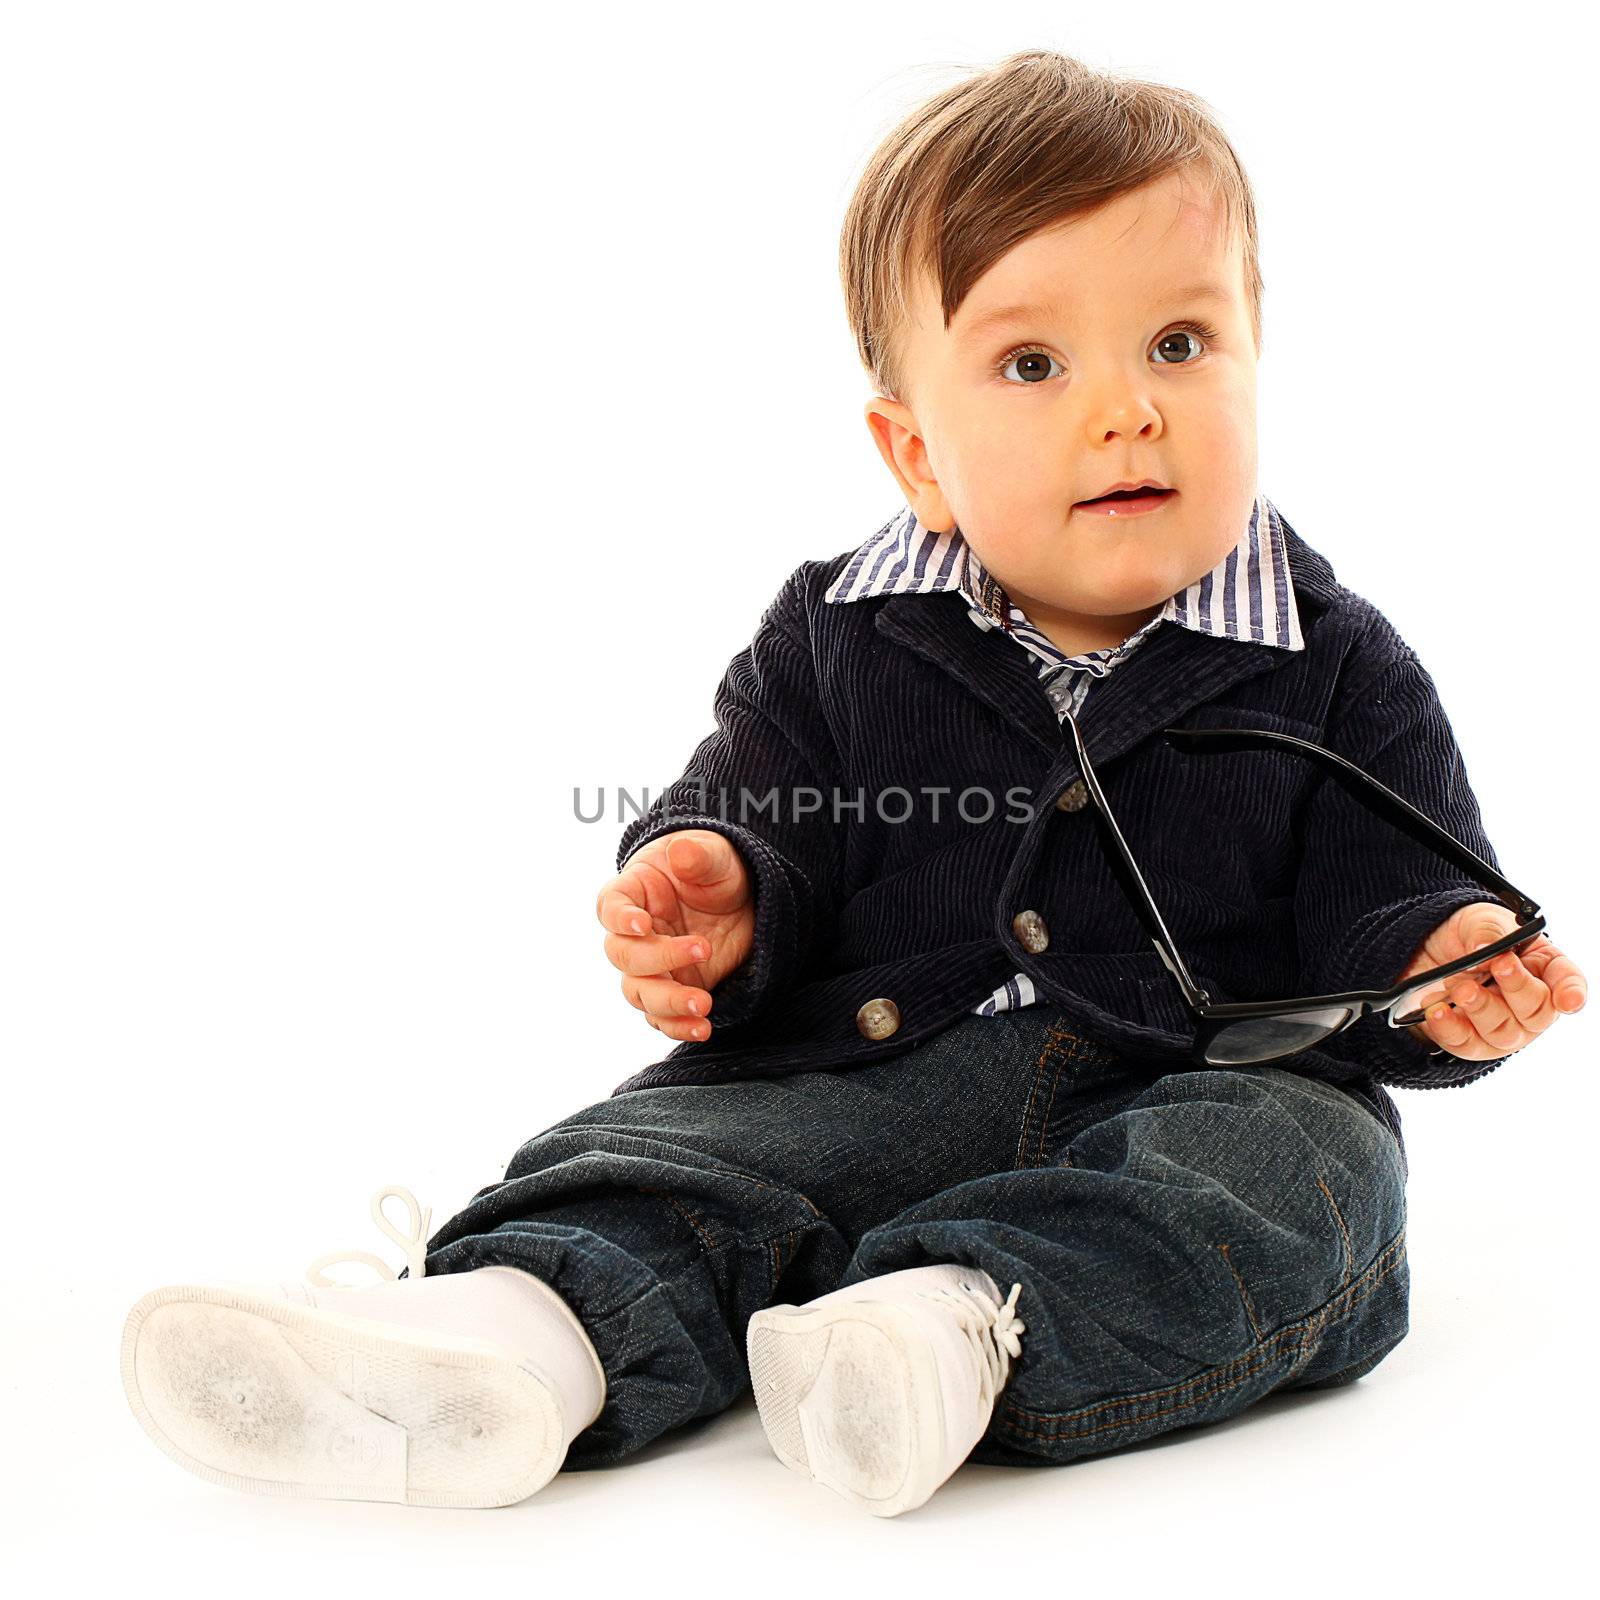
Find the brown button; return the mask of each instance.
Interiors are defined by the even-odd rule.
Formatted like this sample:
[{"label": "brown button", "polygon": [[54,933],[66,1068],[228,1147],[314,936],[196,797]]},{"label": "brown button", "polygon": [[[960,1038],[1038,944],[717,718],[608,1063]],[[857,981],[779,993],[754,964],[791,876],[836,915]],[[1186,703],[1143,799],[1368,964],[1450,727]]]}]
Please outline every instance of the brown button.
[{"label": "brown button", "polygon": [[863,1036],[871,1040],[880,1040],[888,1037],[898,1030],[901,1020],[898,1008],[892,1000],[885,997],[875,997],[862,1004],[856,1015],[856,1025]]},{"label": "brown button", "polygon": [[1057,808],[1065,812],[1078,812],[1088,803],[1089,798],[1087,786],[1081,777],[1063,791],[1056,802]]},{"label": "brown button", "polygon": [[1034,954],[1043,952],[1049,944],[1049,933],[1044,920],[1036,910],[1028,909],[1017,914],[1012,921],[1013,932],[1023,948]]}]

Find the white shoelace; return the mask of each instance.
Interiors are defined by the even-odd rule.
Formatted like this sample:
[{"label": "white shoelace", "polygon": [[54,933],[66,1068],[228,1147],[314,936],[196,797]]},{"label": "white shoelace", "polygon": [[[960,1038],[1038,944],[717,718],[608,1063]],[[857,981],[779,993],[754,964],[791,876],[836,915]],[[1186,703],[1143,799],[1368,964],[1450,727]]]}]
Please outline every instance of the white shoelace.
[{"label": "white shoelace", "polygon": [[[410,1279],[422,1279],[425,1274],[425,1261],[431,1208],[421,1208],[409,1189],[390,1185],[376,1192],[371,1201],[371,1212],[376,1225],[405,1252]],[[320,1256],[307,1267],[306,1278],[314,1287],[325,1288],[349,1287],[323,1275],[322,1268],[343,1262],[359,1262],[373,1267],[382,1279],[398,1281],[398,1273],[381,1258],[370,1252],[363,1251],[335,1252]],[[402,1233],[384,1213],[382,1204],[391,1196],[398,1196],[406,1203],[410,1216],[410,1233]]]},{"label": "white shoelace", "polygon": [[1006,1301],[997,1307],[975,1286],[956,1289],[944,1284],[931,1291],[917,1291],[928,1298],[936,1298],[950,1302],[978,1360],[980,1399],[991,1407],[1009,1375],[1011,1359],[1021,1355],[1020,1335],[1026,1331],[1026,1324],[1014,1314],[1022,1284],[1014,1281]]}]

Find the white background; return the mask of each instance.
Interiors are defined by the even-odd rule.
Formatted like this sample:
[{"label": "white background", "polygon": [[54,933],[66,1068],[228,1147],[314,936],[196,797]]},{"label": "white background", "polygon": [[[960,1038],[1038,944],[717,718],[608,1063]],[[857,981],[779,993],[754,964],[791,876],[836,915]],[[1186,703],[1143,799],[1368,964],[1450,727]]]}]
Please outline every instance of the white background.
[{"label": "white background", "polygon": [[139,1432],[116,1376],[120,1320],[146,1288],[200,1276],[293,1276],[326,1249],[393,1249],[369,1224],[369,1193],[404,1183],[444,1222],[531,1137],[669,1048],[622,999],[593,911],[622,827],[574,820],[574,785],[659,789],[710,729],[714,685],[793,566],[859,544],[901,504],[869,437],[834,265],[839,223],[859,165],[901,112],[964,70],[1037,45],[1191,88],[1215,106],[1255,182],[1266,280],[1260,485],[1340,577],[1386,612],[1436,676],[1506,873],[1544,904],[1555,941],[1594,966],[1592,790],[1594,585],[1593,22],[1578,8],[989,5],[629,8],[317,3],[81,5],[54,1],[0,12],[0,417],[4,1128],[8,1566],[34,1581],[158,1579],[170,1594],[380,1585],[386,1594],[695,1583],[730,1593],[878,1585],[921,1573],[971,1585],[1399,1592],[1427,1579],[1538,1583],[1583,1545],[1592,1431],[1594,1055],[1588,1012],[1466,1091],[1399,1095],[1411,1157],[1412,1335],[1373,1375],[1346,1391],[1271,1399],[1235,1421],[1053,1471],[966,1467],[922,1512],[880,1523],[780,1467],[747,1400],[700,1432],[491,1514],[241,1496],[184,1474]]}]

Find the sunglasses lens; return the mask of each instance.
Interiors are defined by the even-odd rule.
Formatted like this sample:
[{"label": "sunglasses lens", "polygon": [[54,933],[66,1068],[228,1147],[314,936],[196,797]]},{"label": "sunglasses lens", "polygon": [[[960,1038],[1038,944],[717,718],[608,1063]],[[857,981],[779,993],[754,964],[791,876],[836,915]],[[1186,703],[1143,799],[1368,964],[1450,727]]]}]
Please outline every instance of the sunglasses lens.
[{"label": "sunglasses lens", "polygon": [[1206,1060],[1217,1065],[1242,1065],[1289,1055],[1308,1048],[1335,1033],[1349,1021],[1353,1013],[1347,1006],[1274,1017],[1243,1019],[1224,1028],[1206,1047]]}]

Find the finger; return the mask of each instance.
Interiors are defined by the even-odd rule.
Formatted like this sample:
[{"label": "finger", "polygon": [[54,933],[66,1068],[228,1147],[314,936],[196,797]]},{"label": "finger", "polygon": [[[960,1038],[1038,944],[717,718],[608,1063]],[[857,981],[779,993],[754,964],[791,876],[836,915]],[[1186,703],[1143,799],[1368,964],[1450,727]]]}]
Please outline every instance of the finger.
[{"label": "finger", "polygon": [[706,1011],[710,1009],[711,997],[706,991],[675,983],[667,979],[639,978],[624,975],[621,980],[622,992],[629,1003],[641,1011],[652,1025],[678,1039],[702,1039],[710,1036],[710,1025],[703,1020]]},{"label": "finger", "polygon": [[1424,990],[1417,992],[1410,1006],[1425,1013],[1431,1013],[1436,1006],[1449,1003],[1451,998],[1448,986],[1449,980],[1440,980],[1427,986]]},{"label": "finger", "polygon": [[1491,966],[1495,989],[1519,1025],[1530,1034],[1541,1033],[1555,1022],[1557,1014],[1552,1003],[1551,990],[1542,979],[1534,975],[1515,952],[1506,952],[1494,959]]},{"label": "finger", "polygon": [[1532,1035],[1525,1033],[1497,992],[1469,978],[1465,981],[1458,979],[1452,986],[1452,997],[1485,1048],[1485,1054],[1507,1054],[1530,1041]]},{"label": "finger", "polygon": [[705,1017],[712,1007],[712,996],[708,991],[664,977],[623,978],[623,989],[635,1005],[661,1020]]},{"label": "finger", "polygon": [[1435,1044],[1464,1059],[1472,1059],[1483,1047],[1474,1027],[1463,1011],[1446,1000],[1442,1000],[1428,1011],[1424,1030]]},{"label": "finger", "polygon": [[1517,925],[1517,919],[1510,909],[1498,903],[1478,902],[1461,909],[1447,926],[1452,928],[1461,945],[1461,953],[1474,953],[1494,943],[1513,931]]},{"label": "finger", "polygon": [[673,1037],[709,1037],[710,1028],[685,1033],[682,1028],[705,1016],[712,1009],[713,997],[706,987],[700,966],[687,966],[663,974],[623,975],[621,979],[622,990],[629,1003],[657,1020],[681,1025]]},{"label": "finger", "polygon": [[602,925],[610,932],[627,935],[648,934],[652,929],[652,919],[644,904],[644,891],[635,874],[630,873],[613,880],[600,891],[596,904],[596,914]]},{"label": "finger", "polygon": [[612,933],[606,936],[603,947],[608,960],[621,971],[638,976],[661,974],[692,967],[710,956],[710,943],[703,935],[681,935],[655,934],[638,936]]},{"label": "finger", "polygon": [[1551,992],[1555,1009],[1563,1014],[1582,1010],[1586,1001],[1587,983],[1577,963],[1541,934],[1521,957],[1531,971],[1544,982]]},{"label": "finger", "polygon": [[677,897],[701,911],[721,913],[734,909],[748,894],[749,877],[739,853],[726,837],[713,831],[686,830],[668,836],[663,863],[675,877]]}]

